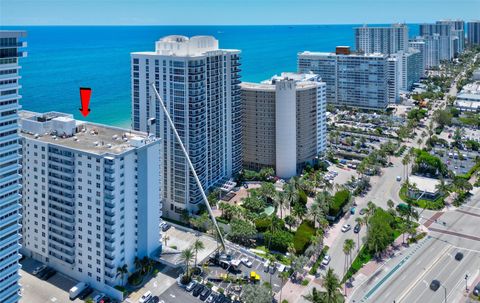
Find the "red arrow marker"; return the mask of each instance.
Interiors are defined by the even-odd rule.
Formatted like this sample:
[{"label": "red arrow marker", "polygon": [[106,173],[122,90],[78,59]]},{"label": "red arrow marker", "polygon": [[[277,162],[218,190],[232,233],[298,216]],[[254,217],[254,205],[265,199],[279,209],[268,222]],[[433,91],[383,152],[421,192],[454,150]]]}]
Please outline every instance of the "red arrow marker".
[{"label": "red arrow marker", "polygon": [[90,103],[91,93],[91,88],[87,88],[81,87],[80,89],[81,107],[79,110],[84,117],[87,117],[90,112],[89,103]]}]

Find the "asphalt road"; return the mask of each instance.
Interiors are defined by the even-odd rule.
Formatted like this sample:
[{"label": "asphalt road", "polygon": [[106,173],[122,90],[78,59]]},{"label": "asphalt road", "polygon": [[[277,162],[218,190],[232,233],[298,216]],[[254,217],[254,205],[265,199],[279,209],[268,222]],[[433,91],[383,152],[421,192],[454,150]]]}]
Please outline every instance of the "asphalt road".
[{"label": "asphalt road", "polygon": [[[465,297],[466,275],[468,275],[467,284],[470,288],[479,277],[480,273],[480,238],[478,234],[478,227],[480,223],[480,189],[476,188],[474,195],[468,204],[458,209],[446,212],[430,225],[430,236],[417,245],[412,246],[401,254],[390,260],[369,279],[358,285],[349,302],[403,302],[408,303],[413,302],[430,303],[445,302],[445,297],[447,302],[461,302]],[[442,286],[436,291],[430,290],[429,285],[433,279],[439,280]],[[465,256],[460,262],[454,258],[457,252],[462,252]]]}]

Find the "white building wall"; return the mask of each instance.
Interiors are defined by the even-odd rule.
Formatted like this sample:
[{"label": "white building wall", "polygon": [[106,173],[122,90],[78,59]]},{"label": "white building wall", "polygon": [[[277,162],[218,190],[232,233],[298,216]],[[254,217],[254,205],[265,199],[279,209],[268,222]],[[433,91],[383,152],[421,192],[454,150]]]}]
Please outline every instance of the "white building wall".
[{"label": "white building wall", "polygon": [[276,82],[276,110],[275,114],[276,122],[276,173],[283,178],[289,178],[296,175],[296,158],[296,114],[296,89],[295,82],[291,80],[284,80]]}]

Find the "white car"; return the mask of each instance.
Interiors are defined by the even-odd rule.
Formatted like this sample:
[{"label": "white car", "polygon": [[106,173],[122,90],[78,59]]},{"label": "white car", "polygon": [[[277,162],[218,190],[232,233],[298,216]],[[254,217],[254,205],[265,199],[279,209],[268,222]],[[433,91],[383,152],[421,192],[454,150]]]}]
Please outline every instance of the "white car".
[{"label": "white car", "polygon": [[97,294],[93,299],[93,302],[98,303],[105,297],[105,294],[103,293],[99,293],[101,294]]},{"label": "white car", "polygon": [[45,269],[47,267],[44,263],[44,265],[39,266],[33,270],[32,274],[34,275],[38,275],[41,271]]},{"label": "white car", "polygon": [[253,264],[247,257],[243,257],[242,259],[241,257],[241,261],[246,267],[250,268],[254,265]]},{"label": "white car", "polygon": [[350,230],[351,229],[351,225],[349,224],[345,224],[344,226],[343,224],[341,231],[345,233],[346,232]]},{"label": "white car", "polygon": [[330,262],[331,261],[331,257],[329,255],[325,255],[321,263],[323,266],[327,266]]},{"label": "white car", "polygon": [[397,176],[396,179],[397,181],[401,181],[402,179],[402,177],[401,176]]}]

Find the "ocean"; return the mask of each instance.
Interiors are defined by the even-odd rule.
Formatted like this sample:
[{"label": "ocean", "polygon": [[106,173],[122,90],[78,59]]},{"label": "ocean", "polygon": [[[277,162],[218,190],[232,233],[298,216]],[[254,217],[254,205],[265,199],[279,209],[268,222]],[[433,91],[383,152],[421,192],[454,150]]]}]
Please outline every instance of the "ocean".
[{"label": "ocean", "polygon": [[[300,25],[285,26],[280,26],[28,26],[2,27],[2,29],[21,29],[27,31],[27,57],[21,59],[21,104],[24,110],[41,111],[57,111],[71,113],[77,118],[102,123],[125,127],[130,127],[130,53],[136,51],[152,51],[157,40],[163,36],[175,34],[188,36],[199,35],[213,35],[218,39],[221,48],[233,48],[242,50],[241,59],[242,81],[258,82],[285,71],[296,71],[297,52],[308,50],[313,51],[333,51],[336,45],[348,45],[354,48],[354,35],[353,28],[360,25]],[[92,87],[91,112],[86,119],[82,117],[78,110],[80,106],[79,87]],[[410,36],[415,36],[418,32],[418,26],[409,24]]]}]

